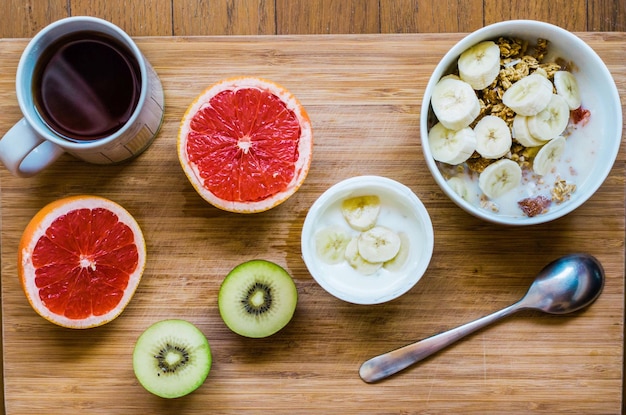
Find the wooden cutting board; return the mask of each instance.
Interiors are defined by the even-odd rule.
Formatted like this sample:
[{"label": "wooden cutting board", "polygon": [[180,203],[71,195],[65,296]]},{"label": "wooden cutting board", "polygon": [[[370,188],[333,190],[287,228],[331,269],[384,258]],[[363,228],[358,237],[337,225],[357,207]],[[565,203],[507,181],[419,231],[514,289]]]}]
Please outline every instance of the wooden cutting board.
[{"label": "wooden cutting board", "polygon": [[[136,40],[163,80],[167,108],[163,128],[151,148],[133,163],[99,168],[64,156],[51,169],[32,179],[18,179],[0,171],[3,349],[5,406],[7,414],[86,414],[325,413],[358,414],[367,413],[619,413],[622,401],[624,298],[625,149],[621,153],[606,183],[585,205],[563,219],[537,227],[509,228],[485,223],[466,214],[445,197],[428,173],[420,149],[419,114],[425,84],[437,62],[462,34],[412,35],[170,38],[143,38]],[[209,84],[238,74],[260,76],[281,83],[299,98],[311,116],[315,137],[314,158],[309,176],[300,191],[284,204],[265,213],[245,216],[223,212],[205,203],[190,186],[178,163],[175,146],[178,124],[188,104]],[[146,235],[149,260],[141,285],[126,311],[115,321],[97,329],[74,331],[56,327],[34,314],[16,280],[16,250],[21,231],[39,208],[58,197],[83,193],[102,195],[123,204],[137,219]],[[418,285],[402,297],[384,305],[362,306],[344,303],[327,294],[309,275],[301,258],[299,236],[308,207],[330,184],[361,174],[383,175],[406,184],[421,198],[431,215],[435,231],[435,250],[430,267]],[[601,260],[607,272],[607,284],[599,300],[588,309],[569,316],[548,316],[526,311],[474,335],[397,376],[372,386],[358,379],[358,366],[370,357],[495,311],[521,298],[537,271],[553,258],[574,251],[590,252]],[[160,399],[143,390],[132,373],[131,354],[136,338],[150,323],[167,318],[184,318],[198,325],[211,343],[215,363],[205,384],[190,396],[170,401]],[[254,258],[270,259],[284,266],[294,277],[299,293],[298,310],[289,326],[271,338],[256,340],[242,338],[227,330],[217,311],[217,292],[224,275],[239,262]],[[26,40],[0,40],[0,132],[5,133],[20,117],[14,91],[14,73]],[[604,59],[615,78],[623,98],[626,88],[626,33],[580,34]]]}]

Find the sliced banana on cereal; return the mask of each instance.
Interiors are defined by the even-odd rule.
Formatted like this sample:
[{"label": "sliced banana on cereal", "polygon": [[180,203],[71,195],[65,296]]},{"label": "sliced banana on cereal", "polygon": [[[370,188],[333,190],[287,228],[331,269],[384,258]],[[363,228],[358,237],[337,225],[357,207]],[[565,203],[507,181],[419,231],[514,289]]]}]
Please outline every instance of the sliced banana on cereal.
[{"label": "sliced banana on cereal", "polygon": [[534,137],[540,140],[550,140],[558,136],[563,133],[567,126],[569,121],[570,113],[569,107],[564,98],[557,94],[552,94],[546,107],[536,115],[532,116],[527,119],[527,124],[530,134]]},{"label": "sliced banana on cereal", "polygon": [[434,159],[441,162],[453,165],[459,164],[465,162],[474,152],[476,148],[476,134],[472,128],[466,127],[459,130],[451,130],[447,128],[440,122],[432,127],[428,133],[428,142]]},{"label": "sliced banana on cereal", "polygon": [[400,249],[401,241],[397,233],[383,226],[377,226],[369,230],[360,234],[358,238],[358,249],[359,253],[366,261],[374,263],[389,261],[397,255]]},{"label": "sliced banana on cereal", "polygon": [[522,171],[520,166],[514,161],[505,158],[498,161],[487,166],[479,176],[479,187],[486,196],[492,199],[500,196],[512,190],[518,186],[522,177]]},{"label": "sliced banana on cereal", "polygon": [[431,100],[431,104],[434,112],[438,120],[447,128],[451,130],[459,130],[468,126],[476,119],[480,112],[480,104],[475,91],[468,83],[453,77],[444,77],[434,86]]},{"label": "sliced banana on cereal", "polygon": [[359,231],[365,231],[371,228],[376,224],[380,210],[380,198],[375,195],[366,195],[348,198],[342,201],[341,208],[342,215],[352,228]]},{"label": "sliced banana on cereal", "polygon": [[481,90],[491,85],[498,75],[500,68],[500,48],[494,41],[483,41],[471,47],[462,53],[458,60],[458,67],[460,78],[464,81],[471,85],[474,90]]},{"label": "sliced banana on cereal", "polygon": [[360,255],[358,247],[358,237],[353,237],[350,241],[346,247],[345,252],[345,258],[351,267],[361,274],[366,275],[370,275],[375,273],[382,267],[383,263],[381,262],[373,263],[366,260]]},{"label": "sliced banana on cereal", "polygon": [[502,102],[518,114],[527,116],[531,116],[536,114],[543,110],[547,105],[553,92],[553,85],[548,79],[539,74],[533,73],[519,80],[506,90],[502,97]]},{"label": "sliced banana on cereal", "polygon": [[514,118],[512,128],[512,137],[516,140],[522,145],[526,147],[536,147],[544,145],[548,141],[538,139],[531,134],[527,124],[528,117],[517,114]]},{"label": "sliced banana on cereal", "polygon": [[576,77],[570,71],[558,71],[554,73],[554,84],[558,95],[562,96],[567,103],[570,110],[575,110],[581,106],[582,102],[580,91]]},{"label": "sliced banana on cereal", "polygon": [[351,237],[346,230],[339,226],[328,226],[318,231],[315,235],[315,245],[317,254],[323,262],[330,264],[335,264],[343,262],[346,248],[351,239]]},{"label": "sliced banana on cereal", "polygon": [[565,149],[566,141],[564,137],[560,136],[551,140],[540,149],[533,160],[533,170],[536,174],[543,175],[547,174],[560,159]]},{"label": "sliced banana on cereal", "polygon": [[493,115],[487,115],[480,119],[480,121],[475,125],[474,130],[476,137],[476,150],[483,158],[490,159],[497,159],[505,155],[509,152],[512,143],[511,130],[503,119]]}]

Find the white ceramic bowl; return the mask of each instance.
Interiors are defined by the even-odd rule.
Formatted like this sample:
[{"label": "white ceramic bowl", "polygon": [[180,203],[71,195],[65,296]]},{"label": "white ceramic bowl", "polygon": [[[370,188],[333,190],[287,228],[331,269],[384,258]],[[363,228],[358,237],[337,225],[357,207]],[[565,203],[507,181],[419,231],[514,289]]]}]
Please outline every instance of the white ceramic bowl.
[{"label": "white ceramic bowl", "polygon": [[[453,202],[472,215],[490,222],[508,225],[530,225],[548,222],[570,213],[589,199],[602,184],[611,170],[619,150],[622,133],[622,109],[617,88],[609,71],[599,56],[581,39],[568,31],[553,25],[537,21],[521,20],[512,20],[489,25],[468,35],[450,49],[436,67],[426,87],[421,112],[420,129],[423,151],[427,165],[438,185]],[[500,36],[522,38],[534,45],[539,37],[549,40],[549,55],[544,62],[554,57],[559,57],[574,64],[573,72],[577,78],[582,95],[583,107],[589,109],[591,113],[590,121],[584,128],[596,142],[590,154],[578,154],[571,163],[572,167],[585,173],[576,178],[576,190],[569,201],[551,206],[548,212],[532,217],[521,214],[505,214],[481,207],[477,201],[469,202],[458,195],[448,184],[437,163],[433,158],[428,143],[428,130],[435,120],[430,103],[433,88],[441,77],[451,72],[456,66],[456,62],[460,54],[471,46],[488,39],[497,40]]]},{"label": "white ceramic bowl", "polygon": [[[434,244],[434,235],[431,221],[428,212],[417,196],[406,186],[392,179],[376,176],[359,176],[344,180],[332,186],[314,202],[305,219],[301,236],[301,248],[304,261],[310,273],[322,288],[339,299],[356,304],[373,304],[382,303],[396,298],[410,290],[421,278],[428,266],[432,255]],[[377,224],[387,227],[397,232],[402,231],[408,234],[410,252],[407,260],[399,270],[392,271],[382,268],[372,275],[361,275],[344,260],[339,264],[328,264],[321,260],[316,252],[315,239],[316,233],[327,226],[334,225],[342,226],[353,235],[358,235],[358,231],[352,230],[341,214],[340,207],[343,200],[351,197],[365,195],[378,195],[381,201],[381,209]]]}]

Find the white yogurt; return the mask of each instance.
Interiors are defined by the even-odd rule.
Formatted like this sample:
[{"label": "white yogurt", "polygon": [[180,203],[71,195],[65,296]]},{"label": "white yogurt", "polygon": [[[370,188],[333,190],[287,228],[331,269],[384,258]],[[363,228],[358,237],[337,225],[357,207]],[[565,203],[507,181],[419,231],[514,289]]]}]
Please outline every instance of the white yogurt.
[{"label": "white yogurt", "polygon": [[[388,228],[397,233],[404,232],[408,235],[410,253],[407,260],[403,265],[400,270],[392,272],[384,267],[380,268],[376,273],[369,275],[364,275],[358,272],[345,261],[338,264],[321,263],[320,268],[323,273],[338,275],[343,277],[337,278],[335,286],[340,290],[354,293],[356,289],[361,295],[365,293],[379,289],[384,286],[393,287],[401,285],[407,268],[414,267],[419,263],[424,247],[424,233],[423,226],[407,208],[399,203],[386,197],[381,197],[381,208],[377,224]],[[337,201],[329,206],[326,212],[320,219],[318,223],[318,230],[334,225],[343,228],[351,237],[358,236],[360,232],[350,228],[341,213],[341,201]]]},{"label": "white yogurt", "polygon": [[[322,287],[337,297],[353,303],[372,304],[387,301],[402,294],[412,287],[421,277],[428,265],[433,252],[434,236],[430,219],[422,203],[412,191],[405,186],[392,180],[375,176],[362,176],[346,180],[332,187],[315,202],[305,220],[302,233],[302,251],[305,262],[312,275]],[[380,198],[381,208],[376,225],[384,226],[398,233],[405,232],[409,239],[409,254],[406,261],[398,271],[391,271],[383,267],[371,275],[362,275],[345,261],[338,264],[327,264],[317,256],[315,244],[315,233],[331,225],[341,227],[354,237],[360,233],[348,225],[341,212],[341,202],[347,198],[366,195],[376,195]]]}]

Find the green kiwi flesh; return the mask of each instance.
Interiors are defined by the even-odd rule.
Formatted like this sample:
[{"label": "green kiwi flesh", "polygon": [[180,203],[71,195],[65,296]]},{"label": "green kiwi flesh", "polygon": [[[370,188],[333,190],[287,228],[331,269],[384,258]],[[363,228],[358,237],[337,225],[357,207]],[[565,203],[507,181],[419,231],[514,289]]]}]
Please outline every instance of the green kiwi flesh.
[{"label": "green kiwi flesh", "polygon": [[136,343],[133,354],[133,367],[136,377],[144,388],[155,395],[165,398],[177,398],[188,394],[197,389],[205,380],[208,375],[212,361],[211,351],[207,339],[199,329],[189,322],[182,320],[171,319],[161,321],[152,325],[141,334]]},{"label": "green kiwi flesh", "polygon": [[222,318],[226,325],[234,332],[244,337],[257,338],[267,337],[279,331],[289,323],[292,318],[296,308],[298,296],[295,284],[291,276],[280,266],[272,262],[264,260],[251,260],[236,266],[225,278],[220,287],[218,298],[218,307]]}]

